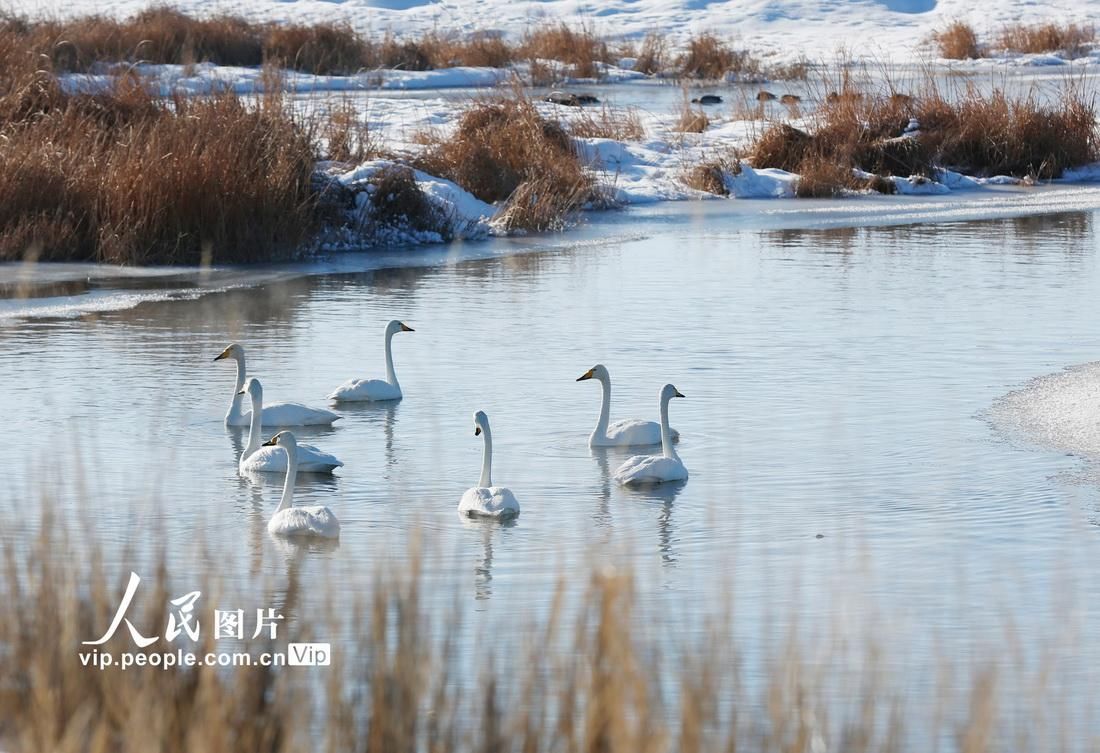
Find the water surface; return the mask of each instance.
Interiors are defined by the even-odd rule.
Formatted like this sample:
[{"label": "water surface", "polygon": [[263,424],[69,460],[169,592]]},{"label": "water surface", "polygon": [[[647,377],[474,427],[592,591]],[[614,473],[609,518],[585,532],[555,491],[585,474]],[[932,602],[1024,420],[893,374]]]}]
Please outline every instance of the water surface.
[{"label": "water surface", "polygon": [[[1100,496],[1086,457],[1007,428],[1024,409],[1100,412],[1086,401],[1022,401],[1006,413],[993,408],[1031,379],[1100,358],[1096,193],[1008,191],[1003,198],[790,203],[714,202],[606,215],[572,235],[359,255],[261,269],[127,275],[129,290],[105,271],[4,268],[9,291],[20,274],[29,298],[6,300],[0,332],[0,402],[7,433],[2,489],[33,520],[45,488],[66,515],[93,507],[94,536],[111,545],[148,528],[184,584],[200,538],[209,564],[242,588],[284,575],[296,557],[311,577],[327,577],[338,598],[364,594],[378,565],[402,566],[414,530],[432,552],[424,594],[429,609],[471,608],[484,620],[508,623],[544,611],[559,577],[580,588],[593,561],[633,568],[640,609],[680,639],[701,636],[703,617],[735,602],[734,632],[753,641],[794,623],[821,629],[881,620],[889,627],[888,663],[910,670],[931,705],[935,661],[998,653],[1008,624],[1027,646],[1046,646],[1070,623],[1086,637],[1100,626],[1100,583],[1090,575],[1100,553]],[[346,463],[332,479],[304,478],[297,489],[299,502],[330,505],[344,525],[338,547],[294,551],[265,533],[282,482],[240,478],[235,460],[245,437],[221,425],[233,383],[233,366],[211,360],[231,341],[242,343],[268,397],[323,405],[326,393],[349,377],[382,376],[382,328],[395,317],[417,329],[394,339],[396,366],[407,398],[395,405],[346,407],[335,430],[302,432]],[[670,381],[688,396],[671,406],[690,480],[682,486],[643,491],[621,489],[609,478],[627,453],[588,451],[600,400],[598,384],[573,380],[598,361],[608,366],[614,379],[613,417],[656,417],[658,389]],[[494,480],[515,490],[524,512],[509,526],[463,522],[454,512],[459,496],[479,478],[481,448],[470,417],[479,408],[491,415],[496,449]],[[1058,676],[1083,694],[1094,684],[1095,641],[1072,646],[1073,673]],[[969,201],[993,215],[1033,203],[1047,215],[966,221]],[[81,307],[90,289],[107,299],[135,291],[150,298],[136,305]]]}]

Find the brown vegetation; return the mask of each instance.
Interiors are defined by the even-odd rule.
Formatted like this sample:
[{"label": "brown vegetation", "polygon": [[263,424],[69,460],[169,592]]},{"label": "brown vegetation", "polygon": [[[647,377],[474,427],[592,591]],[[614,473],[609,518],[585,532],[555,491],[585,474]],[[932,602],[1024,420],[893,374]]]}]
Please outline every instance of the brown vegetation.
[{"label": "brown vegetation", "polygon": [[365,69],[425,70],[460,65],[503,67],[517,59],[516,50],[495,33],[480,32],[465,36],[428,33],[419,38],[400,39],[388,34],[379,40],[368,39],[345,22],[307,24],[254,22],[225,14],[196,19],[168,7],[155,7],[123,20],[93,15],[66,20],[27,20],[12,16],[0,18],[0,44],[16,45],[37,61],[48,60],[53,71],[85,71],[97,63],[136,62],[179,64],[207,62],[223,65],[257,66],[269,61],[288,68],[325,75],[350,74]]},{"label": "brown vegetation", "polygon": [[[1041,105],[1033,95],[1011,98],[999,90],[987,96],[971,86],[948,97],[929,82],[920,97],[873,95],[851,96],[848,90],[826,102],[814,117],[812,129],[804,131],[778,123],[764,130],[752,149],[753,166],[781,168],[804,176],[799,195],[833,195],[838,190],[870,187],[877,190],[891,190],[884,182],[876,181],[870,186],[852,173],[853,168],[880,176],[934,176],[936,166],[952,167],[974,175],[1004,174],[1043,179],[1059,177],[1066,168],[1095,161],[1100,155],[1094,107],[1071,90],[1054,106]],[[912,117],[920,125],[919,133],[904,133]]]},{"label": "brown vegetation", "polygon": [[327,159],[342,162],[359,163],[383,153],[381,146],[370,131],[366,120],[352,102],[345,101],[330,108],[316,119],[315,126],[318,135],[324,147],[324,155]]},{"label": "brown vegetation", "polygon": [[[601,753],[713,753],[738,750],[778,753],[923,750],[931,739],[956,740],[963,751],[999,750],[1065,738],[1067,728],[1049,724],[1081,704],[1057,683],[1057,657],[1070,648],[1039,643],[1036,667],[1011,652],[954,661],[941,657],[929,668],[868,626],[788,628],[751,654],[731,629],[730,604],[704,616],[700,640],[678,639],[671,625],[641,619],[630,574],[608,570],[568,578],[532,618],[499,633],[506,642],[480,640],[455,614],[440,614],[423,603],[422,556],[412,550],[400,566],[381,566],[361,595],[316,592],[299,572],[301,561],[291,558],[277,584],[242,595],[208,569],[189,565],[184,583],[175,581],[168,562],[154,558],[128,615],[143,636],[162,634],[167,600],[188,589],[202,592],[194,614],[202,628],[197,644],[184,637],[138,650],[123,628],[101,649],[153,657],[164,651],[238,651],[258,659],[259,652],[286,652],[288,642],[335,639],[332,666],[316,670],[260,666],[88,667],[80,662],[81,642],[102,634],[118,606],[127,576],[110,568],[82,528],[77,536],[47,514],[35,531],[16,531],[27,546],[6,551],[0,589],[6,607],[0,615],[0,740],[5,750],[74,753],[93,751],[185,753],[336,751],[466,753],[498,751]],[[213,640],[210,612],[218,602],[267,605],[274,592],[283,622],[275,639],[240,644]],[[944,696],[943,704],[927,709],[928,693]],[[131,543],[122,561],[141,559]],[[576,610],[562,608],[575,597]]]},{"label": "brown vegetation", "polygon": [[551,60],[563,63],[569,67],[568,76],[584,78],[600,78],[599,64],[612,62],[607,44],[585,27],[576,32],[564,23],[559,24],[528,31],[520,44],[519,53],[522,57],[533,61],[540,60]]},{"label": "brown vegetation", "polygon": [[687,49],[678,62],[678,71],[680,76],[688,78],[715,80],[724,78],[729,75],[752,79],[762,76],[761,66],[758,60],[746,51],[734,49],[712,34],[704,32],[688,40]]},{"label": "brown vegetation", "polygon": [[1037,25],[1016,24],[1008,26],[1001,30],[996,40],[996,47],[1006,50],[1023,53],[1037,53],[1060,52],[1072,57],[1080,56],[1096,39],[1095,28],[1091,26],[1079,26],[1075,24],[1060,25],[1052,23]]},{"label": "brown vegetation", "polygon": [[667,40],[659,32],[649,32],[643,41],[635,63],[634,69],[648,75],[652,75],[664,72],[668,63],[669,55]]},{"label": "brown vegetation", "polygon": [[115,263],[187,263],[265,260],[287,256],[315,229],[309,183],[316,158],[310,133],[289,115],[276,95],[269,95],[259,107],[247,106],[232,94],[166,102],[154,99],[134,76],[119,77],[112,90],[96,95],[65,95],[50,75],[28,71],[5,80],[0,95],[0,258],[86,259]]},{"label": "brown vegetation", "polygon": [[1041,179],[1058,178],[1066,168],[1093,162],[1100,158],[1100,135],[1097,131],[1096,114],[1093,102],[1071,88],[1063,93],[1053,105],[1041,104],[1034,93],[1013,98],[998,89],[986,96],[970,86],[951,99],[937,94],[921,97],[917,103],[917,114],[922,130],[921,142],[939,164],[980,175],[1003,174]]},{"label": "brown vegetation", "polygon": [[412,168],[396,164],[380,169],[370,179],[372,189],[369,201],[360,219],[370,236],[379,236],[390,230],[401,232],[409,231],[437,233],[442,240],[450,240],[453,229],[451,218],[444,216],[440,209],[428,199],[417,183]]},{"label": "brown vegetation", "polygon": [[[262,41],[262,58],[283,67],[324,75],[352,73],[371,65],[369,49],[365,42],[347,23],[324,23],[310,25],[296,24],[271,25],[258,34]],[[204,56],[216,63],[221,60]]]},{"label": "brown vegetation", "polygon": [[564,217],[592,198],[594,183],[584,171],[569,135],[560,124],[543,118],[528,99],[517,93],[513,97],[478,102],[464,112],[453,135],[427,149],[416,161],[417,166],[429,173],[450,179],[485,202],[505,202],[500,221],[508,229],[544,230],[559,227]]},{"label": "brown vegetation", "polygon": [[640,141],[646,137],[645,129],[637,112],[633,109],[612,108],[605,105],[598,109],[584,109],[569,119],[568,126],[572,135],[582,138],[603,138],[621,141]]},{"label": "brown vegetation", "polygon": [[977,36],[972,27],[961,21],[954,21],[943,29],[935,32],[932,36],[933,40],[938,46],[941,57],[949,59],[973,59],[981,57]]},{"label": "brown vegetation", "polygon": [[710,120],[703,110],[691,107],[690,104],[684,104],[681,108],[678,118],[673,126],[673,130],[682,133],[701,133],[705,131],[710,124]]},{"label": "brown vegetation", "polygon": [[933,41],[938,45],[941,56],[950,59],[973,59],[983,57],[988,49],[1029,54],[1061,53],[1069,57],[1083,56],[1096,41],[1095,27],[1091,25],[1045,23],[1032,25],[1019,23],[1006,26],[995,35],[992,44],[982,46],[974,29],[962,21],[955,21],[942,30],[933,34]]},{"label": "brown vegetation", "polygon": [[[522,60],[529,61],[531,78],[536,85],[550,85],[562,77],[600,78],[600,65],[615,62],[608,43],[586,27],[575,30],[563,23],[529,30],[518,44],[510,43],[497,32],[481,31],[466,34],[429,32],[417,37],[398,37],[388,32],[379,39],[361,34],[345,21],[308,24],[255,22],[226,13],[194,18],[168,6],[155,6],[124,19],[93,15],[66,19],[30,20],[0,13],[0,47],[13,42],[39,65],[46,60],[49,68],[58,72],[86,71],[98,63],[188,64],[206,62],[222,65],[258,66],[267,63],[322,75],[344,75],[372,69],[427,70],[457,66],[505,67]],[[806,61],[767,67],[747,51],[737,50],[707,32],[690,39],[683,55],[673,55],[665,38],[653,31],[642,40],[634,68],[651,75],[667,75],[718,80],[728,75],[748,79],[804,79],[810,67]],[[564,71],[555,72],[553,62],[564,65]],[[633,52],[633,45],[624,45],[620,51]]]},{"label": "brown vegetation", "polygon": [[722,196],[730,195],[726,183],[727,176],[737,176],[741,171],[741,162],[733,151],[728,151],[705,159],[685,169],[680,176],[680,181],[689,187],[699,191]]}]

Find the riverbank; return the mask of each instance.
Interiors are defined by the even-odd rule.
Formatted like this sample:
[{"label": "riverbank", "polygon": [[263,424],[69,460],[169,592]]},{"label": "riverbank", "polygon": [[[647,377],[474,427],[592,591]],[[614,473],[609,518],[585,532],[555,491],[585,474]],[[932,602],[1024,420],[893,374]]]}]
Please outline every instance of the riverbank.
[{"label": "riverbank", "polygon": [[[272,46],[289,30],[270,25],[231,26],[228,16],[199,21],[163,9],[128,22],[92,24],[83,42],[35,53],[50,36],[34,25],[1,34],[5,74],[0,91],[0,198],[0,259],[74,260],[129,264],[206,264],[278,260],[358,248],[481,239],[494,234],[559,231],[575,225],[589,211],[660,201],[708,198],[856,197],[870,193],[934,194],[1058,180],[1079,182],[1100,176],[1096,115],[1088,83],[1068,79],[1053,93],[1025,87],[988,87],[928,70],[916,78],[870,80],[850,60],[784,84],[718,84],[712,79],[757,75],[763,69],[716,38],[698,35],[675,57],[681,76],[710,78],[706,88],[684,89],[679,103],[655,110],[604,102],[579,87],[537,95],[519,79],[439,106],[359,95],[363,74],[340,76],[318,72],[344,69],[305,53],[321,31],[313,27],[293,56],[309,73],[278,68]],[[126,34],[148,33],[154,60],[177,61],[200,54],[226,63],[270,59],[263,67],[222,66],[209,62],[143,62],[122,68],[105,65],[102,58],[124,54]],[[586,30],[564,40],[564,27],[524,38],[550,55],[555,50],[606,48]],[[502,84],[502,68],[426,70],[446,77],[483,69],[490,83]],[[290,94],[315,85],[323,92],[304,100]],[[549,67],[564,73],[576,60]],[[47,57],[54,71],[38,67]]]}]

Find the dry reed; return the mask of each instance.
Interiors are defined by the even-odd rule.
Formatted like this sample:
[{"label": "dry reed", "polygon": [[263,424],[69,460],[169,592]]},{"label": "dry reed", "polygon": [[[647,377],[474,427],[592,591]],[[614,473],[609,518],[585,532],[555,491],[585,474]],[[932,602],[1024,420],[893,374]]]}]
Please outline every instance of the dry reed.
[{"label": "dry reed", "polygon": [[1094,26],[1080,26],[1071,23],[1064,25],[1050,23],[1035,25],[1017,24],[1005,26],[996,37],[996,46],[1001,49],[1023,53],[1038,53],[1061,52],[1071,57],[1077,57],[1085,53],[1095,41],[1096,35]]},{"label": "dry reed", "polygon": [[954,21],[944,28],[933,33],[932,38],[939,50],[941,57],[949,59],[974,59],[982,56],[978,42],[977,35],[972,27],[961,21]]},{"label": "dry reed", "polygon": [[120,76],[109,91],[93,94],[64,94],[50,75],[29,71],[10,81],[0,96],[0,258],[82,259],[127,264],[221,262],[276,259],[293,253],[316,227],[309,184],[316,157],[312,138],[305,127],[288,114],[277,94],[267,95],[259,106],[248,106],[231,94],[163,102],[149,95],[139,78]]},{"label": "dry reed", "polygon": [[1100,141],[1093,104],[1071,87],[1055,105],[1041,104],[1034,93],[1011,97],[998,89],[987,95],[970,85],[946,94],[930,80],[918,96],[857,92],[847,87],[830,99],[810,118],[810,130],[804,131],[779,122],[765,129],[751,149],[754,167],[776,167],[803,175],[802,195],[833,195],[840,190],[870,187],[876,190],[891,190],[885,182],[872,179],[871,186],[853,173],[853,168],[880,176],[921,176],[932,179],[938,167],[947,167],[980,176],[1003,174],[1040,179],[1058,178],[1067,168],[1090,163],[1100,157]]},{"label": "dry reed", "polygon": [[759,79],[763,75],[760,62],[747,51],[734,49],[714,35],[704,32],[688,40],[686,49],[678,62],[678,72],[681,77],[698,79],[717,80],[731,76],[747,80]]},{"label": "dry reed", "polygon": [[[642,620],[629,573],[601,570],[573,579],[577,609],[563,610],[568,585],[546,595],[548,607],[505,642],[476,640],[457,614],[443,616],[423,603],[422,554],[414,544],[400,568],[379,565],[362,597],[305,588],[295,559],[276,588],[280,613],[288,617],[275,638],[232,646],[248,656],[288,651],[288,642],[337,639],[331,668],[322,669],[246,666],[109,667],[103,671],[80,663],[81,642],[101,635],[117,609],[127,574],[104,563],[104,554],[82,528],[78,537],[47,510],[21,538],[22,547],[6,547],[0,589],[6,607],[0,616],[0,746],[9,751],[215,753],[234,751],[332,751],[468,753],[570,751],[577,753],[713,753],[743,749],[767,753],[922,750],[937,740],[955,739],[961,751],[1011,748],[1021,721],[1042,731],[1043,711],[1061,699],[1045,664],[1013,683],[997,668],[1011,661],[998,655],[997,664],[974,661],[972,670],[945,689],[964,701],[950,715],[924,714],[902,694],[918,688],[931,667],[902,667],[901,677],[884,670],[893,657],[874,637],[816,635],[810,657],[796,628],[748,658],[733,635],[728,608],[710,616],[697,639],[679,640],[663,621]],[[162,635],[168,599],[190,589],[202,591],[195,617],[204,628],[196,644],[182,638],[138,650],[123,628],[101,649],[115,654],[189,650],[200,656],[227,648],[212,638],[210,609],[225,601],[263,605],[271,593],[232,594],[213,570],[190,566],[182,584],[163,557],[114,546],[114,561],[145,560],[151,572],[128,615],[142,635]],[[1030,688],[1043,694],[1020,708],[1034,709],[1034,718],[1006,720],[998,705]],[[459,671],[458,654],[469,651],[480,676]],[[755,663],[751,683],[742,676],[746,657]]]},{"label": "dry reed", "polygon": [[621,141],[640,141],[646,137],[646,132],[640,117],[635,109],[612,108],[606,105],[596,109],[584,109],[569,119],[568,128],[573,136],[581,138],[603,138]]},{"label": "dry reed", "polygon": [[587,78],[600,78],[600,63],[610,63],[611,57],[607,43],[599,38],[590,30],[583,27],[575,31],[565,24],[562,23],[528,31],[520,44],[519,51],[523,57],[533,61],[542,60],[552,60],[568,65],[568,75],[572,77]]},{"label": "dry reed", "polygon": [[463,113],[453,134],[448,138],[427,148],[416,160],[416,165],[425,172],[450,179],[480,199],[491,203],[502,202],[501,223],[505,228],[543,230],[559,227],[565,217],[593,198],[596,189],[593,180],[584,170],[568,133],[559,123],[543,118],[531,101],[517,91],[512,97],[476,102]]}]

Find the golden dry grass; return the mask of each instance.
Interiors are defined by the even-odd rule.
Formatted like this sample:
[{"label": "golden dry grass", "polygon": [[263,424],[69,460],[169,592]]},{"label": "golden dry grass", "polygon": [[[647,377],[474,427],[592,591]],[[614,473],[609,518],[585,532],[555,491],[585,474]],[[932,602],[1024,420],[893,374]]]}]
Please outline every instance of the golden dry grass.
[{"label": "golden dry grass", "polygon": [[736,50],[713,34],[705,32],[689,39],[684,52],[678,60],[678,74],[685,78],[716,80],[731,76],[749,79],[759,78],[762,74],[761,62],[745,50]]},{"label": "golden dry grass", "polygon": [[519,46],[519,54],[524,58],[530,60],[553,60],[566,64],[569,69],[568,76],[584,78],[600,78],[599,64],[612,62],[607,43],[587,28],[582,27],[578,30],[574,30],[564,23],[528,30]]},{"label": "golden dry grass", "polygon": [[83,71],[98,63],[137,62],[182,64],[209,62],[224,65],[258,66],[266,62],[323,75],[355,73],[364,69],[384,68],[408,70],[424,70],[458,65],[504,67],[517,59],[517,50],[493,32],[477,32],[467,35],[444,35],[433,31],[416,38],[399,38],[390,34],[371,40],[345,22],[261,24],[226,14],[196,18],[166,6],[156,6],[123,20],[104,16],[87,16],[64,20],[28,20],[14,16],[0,16],[0,46],[15,45],[37,60],[47,60],[54,71]]},{"label": "golden dry grass", "polygon": [[27,72],[7,81],[0,95],[0,258],[81,259],[130,264],[222,262],[277,259],[293,253],[316,227],[309,185],[315,161],[313,140],[307,128],[290,116],[277,95],[267,96],[259,106],[247,106],[232,93],[166,102],[152,97],[137,78],[122,75],[110,91],[92,95],[66,95],[49,74]]},{"label": "golden dry grass", "polygon": [[685,103],[681,107],[678,117],[672,127],[672,130],[683,133],[702,133],[706,130],[710,123],[709,118],[703,110],[698,108],[694,108]]},{"label": "golden dry grass", "polygon": [[670,55],[668,42],[663,35],[655,31],[647,34],[643,40],[635,62],[634,69],[648,75],[652,75],[665,72],[669,63]]},{"label": "golden dry grass", "polygon": [[1005,50],[1023,53],[1038,53],[1061,52],[1075,58],[1080,55],[1096,40],[1095,26],[1080,26],[1072,23],[1063,25],[1052,23],[1035,25],[1017,24],[1007,26],[1000,31],[996,38],[996,46]]},{"label": "golden dry grass", "polygon": [[[1042,104],[1034,93],[1010,97],[998,89],[987,95],[970,84],[948,94],[930,80],[917,96],[861,92],[846,87],[811,116],[808,132],[778,122],[763,130],[751,150],[755,167],[775,167],[798,173],[805,179],[799,195],[834,195],[838,190],[863,188],[866,181],[852,176],[852,167],[881,176],[933,176],[936,167],[947,167],[980,176],[1003,174],[1040,179],[1058,178],[1066,168],[1094,162],[1100,155],[1100,141],[1092,102],[1070,86],[1054,105]],[[912,117],[919,123],[920,133],[911,137],[902,135]],[[885,182],[873,181],[871,189],[891,190]]]},{"label": "golden dry grass", "polygon": [[687,186],[696,190],[722,196],[729,196],[729,190],[726,184],[726,176],[735,176],[741,172],[741,162],[734,153],[728,152],[712,156],[706,157],[699,162],[684,169],[679,176],[680,181]]},{"label": "golden dry grass", "polygon": [[944,28],[933,33],[932,38],[938,48],[941,57],[949,59],[972,59],[981,57],[977,35],[972,27],[961,21],[954,21]]},{"label": "golden dry grass", "polygon": [[[277,588],[279,612],[290,616],[274,641],[260,640],[232,648],[252,653],[286,651],[288,641],[336,639],[333,666],[323,670],[251,667],[89,668],[78,660],[81,642],[100,635],[116,610],[128,573],[104,564],[104,554],[82,528],[77,536],[48,511],[4,553],[0,590],[6,608],[0,614],[0,746],[13,753],[84,753],[298,751],[497,753],[503,751],[593,753],[793,753],[926,750],[935,740],[952,740],[966,753],[1012,749],[1022,728],[1036,745],[1065,738],[1066,730],[1044,725],[1044,714],[1079,701],[1062,690],[1045,662],[1011,680],[1011,657],[965,660],[962,666],[940,657],[940,684],[920,690],[933,667],[899,663],[888,639],[845,623],[847,633],[810,630],[811,641],[794,626],[751,655],[734,636],[731,607],[716,607],[698,639],[689,642],[660,620],[642,620],[630,573],[596,569],[549,590],[539,618],[510,617],[512,644],[478,641],[457,614],[442,614],[423,603],[422,555],[415,544],[399,568],[380,564],[362,594],[324,592],[300,578],[298,560],[290,560]],[[167,601],[182,591],[166,560],[114,542],[114,560],[151,562],[129,616],[143,635],[162,635]],[[212,639],[208,611],[224,595],[231,604],[240,596],[198,558],[187,567],[185,590],[200,590],[201,640],[136,648],[123,628],[103,648],[108,651],[226,650]],[[951,713],[921,712],[930,691],[950,698]],[[999,705],[1023,699],[1035,692],[1022,717],[1006,718]],[[460,669],[459,652],[472,652],[476,675]],[[252,593],[245,603],[268,604],[272,594]]]},{"label": "golden dry grass", "polygon": [[570,133],[574,136],[582,138],[605,138],[620,141],[640,141],[646,137],[646,131],[636,110],[632,108],[612,108],[605,105],[597,109],[586,108],[569,119],[568,126]]},{"label": "golden dry grass", "polygon": [[561,124],[543,118],[530,100],[517,91],[513,96],[476,102],[463,113],[456,129],[450,137],[430,145],[416,160],[417,167],[431,174],[450,179],[480,199],[491,203],[504,202],[499,220],[504,229],[545,230],[559,228],[565,217],[593,198],[596,189],[593,179],[584,171],[568,133]]}]

